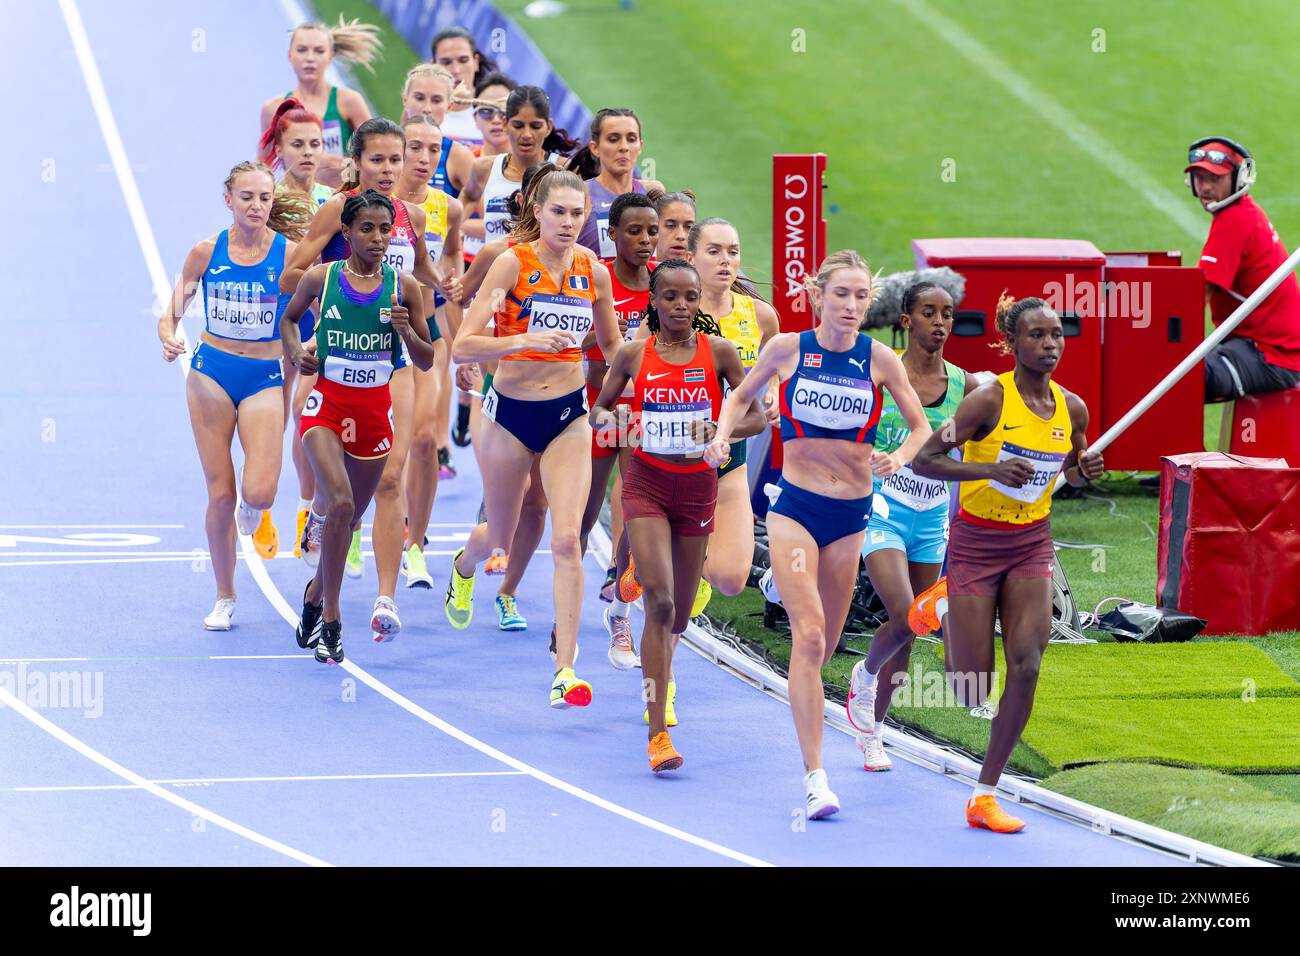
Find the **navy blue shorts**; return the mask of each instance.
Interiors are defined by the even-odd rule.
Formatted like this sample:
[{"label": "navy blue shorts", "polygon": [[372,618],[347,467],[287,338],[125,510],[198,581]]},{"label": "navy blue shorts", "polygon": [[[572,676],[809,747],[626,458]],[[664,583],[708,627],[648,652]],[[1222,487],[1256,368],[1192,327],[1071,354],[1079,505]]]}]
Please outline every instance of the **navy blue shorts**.
[{"label": "navy blue shorts", "polygon": [[206,343],[202,343],[191,360],[191,368],[216,381],[226,393],[236,408],[247,398],[269,388],[281,387],[284,381],[280,362],[276,360],[260,360],[247,358],[224,352]]},{"label": "navy blue shorts", "polygon": [[809,532],[819,549],[843,538],[864,531],[871,517],[872,495],[854,499],[836,499],[811,492],[790,483],[783,477],[778,482],[779,493],[769,510],[769,514],[781,514],[797,522]]},{"label": "navy blue shorts", "polygon": [[502,395],[491,386],[484,395],[482,410],[486,417],[508,431],[532,452],[538,454],[542,453],[556,437],[577,420],[586,420],[585,386],[566,395],[553,399],[535,401],[515,399]]}]

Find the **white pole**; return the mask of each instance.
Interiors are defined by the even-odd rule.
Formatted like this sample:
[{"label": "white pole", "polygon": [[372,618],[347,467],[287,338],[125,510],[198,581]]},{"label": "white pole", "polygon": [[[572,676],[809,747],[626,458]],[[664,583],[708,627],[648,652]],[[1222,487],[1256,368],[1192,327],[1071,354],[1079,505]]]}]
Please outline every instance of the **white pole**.
[{"label": "white pole", "polygon": [[[1110,444],[1165,394],[1212,349],[1227,336],[1288,276],[1300,265],[1300,248],[1298,248],[1225,320],[1172,370],[1140,401],[1098,439],[1089,449],[1101,451]],[[1053,490],[1058,490],[1065,482],[1064,472],[1058,478]]]}]

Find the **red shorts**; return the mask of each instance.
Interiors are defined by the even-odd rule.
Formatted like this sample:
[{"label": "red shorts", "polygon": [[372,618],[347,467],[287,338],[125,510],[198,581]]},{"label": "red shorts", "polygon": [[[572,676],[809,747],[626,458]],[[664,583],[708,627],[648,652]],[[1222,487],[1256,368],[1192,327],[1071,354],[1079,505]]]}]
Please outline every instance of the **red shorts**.
[{"label": "red shorts", "polygon": [[623,479],[622,497],[625,522],[638,518],[655,517],[667,520],[673,535],[684,537],[709,535],[713,532],[718,483],[717,470],[704,465],[672,466],[664,462],[652,461],[638,451],[634,454]]},{"label": "red shorts", "polygon": [[[612,433],[604,436],[600,433],[593,430],[592,443],[592,459],[600,459],[612,457],[618,454],[620,447],[612,442],[617,440],[617,436]],[[593,407],[600,391],[587,384],[587,390],[588,408]],[[632,401],[631,397],[621,397],[616,401],[616,405],[625,405],[631,407]]]},{"label": "red shorts", "polygon": [[946,559],[949,594],[997,598],[1003,580],[1053,577],[1055,558],[1050,523],[1046,518],[1023,526],[988,527],[963,518],[960,513],[951,523]]},{"label": "red shorts", "polygon": [[392,450],[393,434],[390,391],[388,387],[360,388],[337,384],[321,377],[308,397],[301,416],[300,436],[305,436],[312,428],[325,427],[338,435],[347,454],[358,459],[373,459],[385,457]]}]

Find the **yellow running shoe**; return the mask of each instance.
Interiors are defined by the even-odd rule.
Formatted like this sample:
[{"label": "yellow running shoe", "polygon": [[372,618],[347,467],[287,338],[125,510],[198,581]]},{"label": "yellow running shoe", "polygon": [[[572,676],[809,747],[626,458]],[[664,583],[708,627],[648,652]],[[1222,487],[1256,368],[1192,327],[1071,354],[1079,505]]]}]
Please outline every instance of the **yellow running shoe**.
[{"label": "yellow running shoe", "polygon": [[572,668],[567,666],[556,673],[551,690],[550,699],[551,708],[563,709],[571,706],[584,707],[590,704],[592,697],[592,688],[588,683],[576,677]]},{"label": "yellow running shoe", "polygon": [[663,731],[655,735],[648,745],[648,753],[651,769],[656,773],[679,769],[683,764],[683,758],[674,748],[667,732]]},{"label": "yellow running shoe", "polygon": [[300,509],[297,514],[296,525],[295,543],[293,551],[293,556],[297,558],[302,558],[302,547],[301,543],[308,519],[309,513],[309,509]]},{"label": "yellow running shoe", "polygon": [[464,629],[468,627],[472,618],[473,606],[474,576],[462,577],[456,569],[456,562],[465,549],[458,550],[453,558],[451,576],[448,586],[444,608],[447,618],[455,629]]},{"label": "yellow running shoe", "polygon": [[1012,833],[1022,831],[1025,826],[1024,821],[1006,814],[999,806],[994,796],[985,794],[970,797],[966,806],[966,817],[969,827],[982,828],[1001,833]]},{"label": "yellow running shoe", "polygon": [[262,512],[260,522],[252,537],[256,552],[265,560],[272,560],[278,552],[278,533],[273,523],[270,510]]},{"label": "yellow running shoe", "polygon": [[363,575],[364,563],[361,547],[361,530],[359,526],[353,533],[349,549],[346,556],[345,565],[345,574],[351,578],[359,578]]},{"label": "yellow running shoe", "polygon": [[[676,685],[675,680],[670,680],[668,684],[668,695],[665,707],[665,723],[667,727],[674,727],[678,725],[678,720],[675,711],[675,707]],[[648,707],[643,714],[643,721],[649,725]]]},{"label": "yellow running shoe", "polygon": [[911,605],[908,612],[908,624],[914,634],[923,636],[940,630],[940,618],[935,607],[939,599],[947,599],[947,580],[945,575],[918,596]]},{"label": "yellow running shoe", "polygon": [[697,593],[691,610],[690,617],[694,618],[700,615],[705,610],[711,599],[713,592],[711,584],[701,576],[697,589]]}]

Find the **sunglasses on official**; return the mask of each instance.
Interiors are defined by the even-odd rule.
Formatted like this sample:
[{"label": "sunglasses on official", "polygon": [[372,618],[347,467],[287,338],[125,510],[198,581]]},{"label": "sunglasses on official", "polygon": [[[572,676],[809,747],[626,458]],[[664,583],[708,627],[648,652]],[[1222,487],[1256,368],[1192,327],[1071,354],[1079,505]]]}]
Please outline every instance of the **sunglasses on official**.
[{"label": "sunglasses on official", "polygon": [[1232,154],[1220,149],[1207,149],[1198,147],[1189,151],[1189,163],[1193,164],[1206,160],[1216,165],[1228,163],[1236,166],[1236,159]]}]

